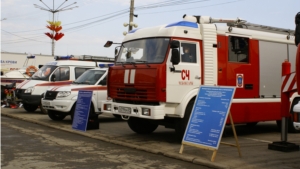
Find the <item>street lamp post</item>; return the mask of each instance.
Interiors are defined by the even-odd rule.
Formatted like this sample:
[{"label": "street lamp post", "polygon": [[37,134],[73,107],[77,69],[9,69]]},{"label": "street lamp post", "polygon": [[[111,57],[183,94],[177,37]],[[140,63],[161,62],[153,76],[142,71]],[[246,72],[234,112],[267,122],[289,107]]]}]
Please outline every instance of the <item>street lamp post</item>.
[{"label": "street lamp post", "polygon": [[[78,2],[75,2],[69,5],[62,7],[64,3],[68,1],[69,0],[66,0],[55,9],[54,6],[54,0],[53,1],[53,7],[52,9],[45,4],[42,0],[40,0],[46,7],[47,8],[37,5],[38,4],[34,4],[34,7],[50,12],[53,14],[52,21],[53,23],[54,21],[55,12],[56,13],[63,11],[70,10],[71,10],[78,7],[79,6],[75,6],[71,7],[73,5],[77,3]],[[55,45],[54,38],[52,38],[52,56],[54,56],[54,47]],[[54,34],[54,30],[51,31],[53,31],[52,33]]]}]

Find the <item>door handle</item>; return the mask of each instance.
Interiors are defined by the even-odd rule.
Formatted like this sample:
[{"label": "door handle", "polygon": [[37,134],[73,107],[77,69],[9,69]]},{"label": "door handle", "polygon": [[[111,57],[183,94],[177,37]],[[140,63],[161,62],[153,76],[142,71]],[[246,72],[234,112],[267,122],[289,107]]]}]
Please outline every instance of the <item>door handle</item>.
[{"label": "door handle", "polygon": [[201,79],[201,77],[197,75],[196,74],[195,79]]}]

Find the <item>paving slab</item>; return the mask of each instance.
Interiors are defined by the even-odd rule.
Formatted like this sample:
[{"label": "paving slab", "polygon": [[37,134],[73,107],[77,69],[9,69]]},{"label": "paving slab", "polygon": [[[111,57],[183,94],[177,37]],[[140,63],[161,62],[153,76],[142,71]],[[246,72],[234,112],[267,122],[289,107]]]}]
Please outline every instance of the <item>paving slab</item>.
[{"label": "paving slab", "polygon": [[[1,108],[1,116],[5,116],[19,119],[57,129],[108,142],[152,153],[165,155],[165,156],[213,168],[230,168],[234,169],[241,168],[250,169],[254,168],[267,169],[284,169],[300,169],[300,151],[286,152],[276,151],[268,149],[268,144],[280,140],[281,135],[274,121],[272,122],[260,123],[256,126],[250,129],[243,125],[236,125],[236,129],[241,150],[242,157],[239,157],[237,148],[222,144],[220,144],[215,160],[212,163],[211,159],[213,151],[201,149],[199,148],[185,145],[184,150],[182,154],[178,153],[182,144],[176,141],[175,131],[171,129],[167,129],[161,126],[153,133],[148,135],[139,135],[130,130],[130,129],[125,121],[113,117],[113,116],[104,114],[99,116],[99,129],[93,130],[88,130],[85,132],[79,131],[72,129],[71,120],[68,115],[64,121],[53,121],[48,116],[37,111],[32,113],[27,112],[22,108],[17,109]],[[224,132],[221,142],[235,144],[235,140],[230,126],[226,126]],[[294,133],[292,134],[288,134],[288,142],[294,143],[300,145],[300,133]]]}]

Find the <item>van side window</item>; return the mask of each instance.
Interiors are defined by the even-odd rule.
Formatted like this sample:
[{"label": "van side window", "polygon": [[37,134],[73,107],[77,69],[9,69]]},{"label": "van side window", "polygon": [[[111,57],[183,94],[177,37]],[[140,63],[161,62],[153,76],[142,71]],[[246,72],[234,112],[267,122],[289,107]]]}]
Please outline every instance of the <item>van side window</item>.
[{"label": "van side window", "polygon": [[55,70],[54,74],[55,76],[55,81],[62,81],[69,80],[70,78],[69,67],[60,67],[59,69]]},{"label": "van side window", "polygon": [[181,62],[187,62],[194,63],[198,62],[196,60],[196,44],[182,43],[181,44],[181,50],[180,48],[181,54]]},{"label": "van side window", "polygon": [[79,67],[75,68],[75,79],[77,79],[80,75],[86,71],[87,70],[92,68],[77,68]]},{"label": "van side window", "polygon": [[239,62],[248,63],[249,61],[249,38],[242,37],[230,36],[228,37],[229,41],[228,56],[228,61],[231,62]]}]

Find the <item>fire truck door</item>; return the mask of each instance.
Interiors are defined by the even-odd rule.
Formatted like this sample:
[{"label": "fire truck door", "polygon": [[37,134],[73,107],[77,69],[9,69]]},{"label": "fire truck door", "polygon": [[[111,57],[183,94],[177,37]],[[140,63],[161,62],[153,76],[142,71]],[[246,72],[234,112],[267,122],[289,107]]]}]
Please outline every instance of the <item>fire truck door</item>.
[{"label": "fire truck door", "polygon": [[[186,96],[188,92],[194,89],[199,87],[201,83],[200,57],[200,47],[199,42],[189,41],[185,41],[181,40],[180,43],[181,44],[179,49],[180,53],[180,62],[178,65],[174,65],[176,71],[173,71],[167,70],[167,102],[180,103],[184,96]],[[170,51],[169,58],[171,57],[171,53]],[[169,66],[170,68],[171,64],[169,61]]]},{"label": "fire truck door", "polygon": [[[259,67],[258,62],[258,42],[247,37],[232,36],[228,36],[224,39],[227,41],[227,65],[225,65],[226,69],[226,85],[231,86],[236,86],[235,98],[254,98],[259,96],[259,75],[258,71]],[[223,46],[226,47],[226,45]],[[225,83],[225,81],[222,82]]]}]

